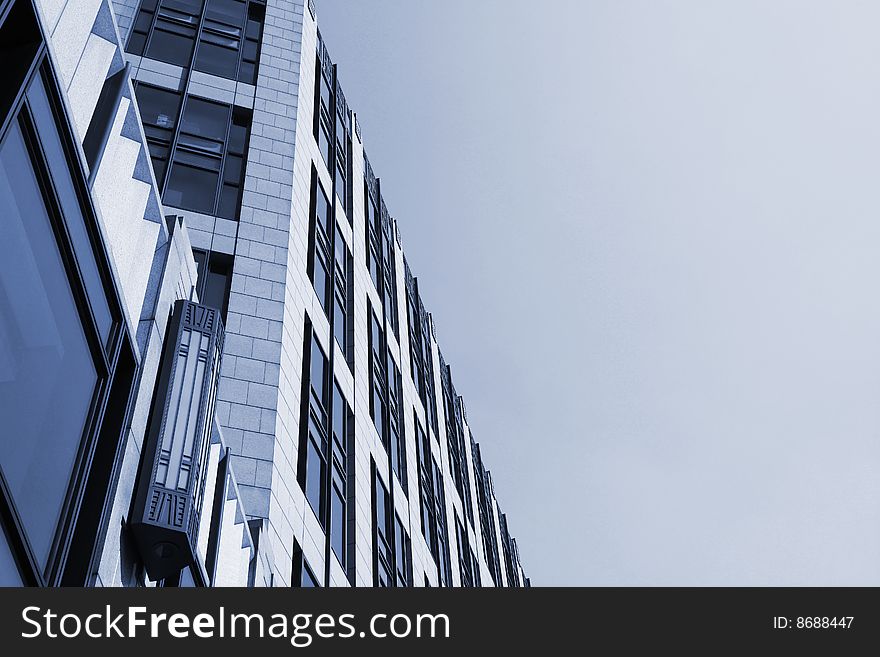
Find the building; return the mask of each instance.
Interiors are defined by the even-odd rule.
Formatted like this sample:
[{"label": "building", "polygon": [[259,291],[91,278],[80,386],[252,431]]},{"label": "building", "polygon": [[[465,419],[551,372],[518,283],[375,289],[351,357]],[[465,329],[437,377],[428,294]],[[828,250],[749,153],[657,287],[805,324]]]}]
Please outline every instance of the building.
[{"label": "building", "polygon": [[0,106],[0,584],[136,586],[528,586],[517,551],[443,356],[392,219],[317,25],[313,3],[288,0],[0,0],[0,47],[7,68]]}]

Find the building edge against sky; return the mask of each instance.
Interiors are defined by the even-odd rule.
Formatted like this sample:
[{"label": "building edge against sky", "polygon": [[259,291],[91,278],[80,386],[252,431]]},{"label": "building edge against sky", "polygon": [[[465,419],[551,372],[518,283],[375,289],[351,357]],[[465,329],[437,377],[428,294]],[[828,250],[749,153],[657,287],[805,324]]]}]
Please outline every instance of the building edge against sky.
[{"label": "building edge against sky", "polygon": [[274,0],[0,0],[0,46],[11,71],[0,101],[0,234],[0,426],[10,429],[0,438],[0,584],[76,585],[528,586],[518,553],[438,344],[382,193],[315,19],[312,2]]}]

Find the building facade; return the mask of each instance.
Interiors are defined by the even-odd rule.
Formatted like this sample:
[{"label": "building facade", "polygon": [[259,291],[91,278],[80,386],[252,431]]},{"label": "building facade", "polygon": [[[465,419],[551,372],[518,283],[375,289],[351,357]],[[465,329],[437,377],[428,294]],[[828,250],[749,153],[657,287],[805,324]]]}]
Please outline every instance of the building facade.
[{"label": "building facade", "polygon": [[0,571],[0,584],[136,586],[525,586],[529,584],[452,379],[390,213],[317,23],[313,3],[299,0],[0,0],[0,48],[12,71],[0,94]]}]

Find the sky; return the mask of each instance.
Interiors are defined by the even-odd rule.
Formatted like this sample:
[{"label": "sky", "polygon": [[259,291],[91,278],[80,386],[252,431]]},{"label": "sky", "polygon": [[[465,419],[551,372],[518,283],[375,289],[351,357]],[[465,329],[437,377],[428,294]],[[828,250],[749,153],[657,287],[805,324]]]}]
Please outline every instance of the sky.
[{"label": "sky", "polygon": [[533,585],[880,585],[880,38],[880,5],[875,2],[587,0],[317,0],[318,21],[378,177],[446,358]]}]

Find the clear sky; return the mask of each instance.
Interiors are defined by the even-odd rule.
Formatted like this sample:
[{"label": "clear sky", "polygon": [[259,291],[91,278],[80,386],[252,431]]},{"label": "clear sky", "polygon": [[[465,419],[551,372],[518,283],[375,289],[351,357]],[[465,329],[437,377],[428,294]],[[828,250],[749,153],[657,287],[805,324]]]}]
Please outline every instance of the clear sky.
[{"label": "clear sky", "polygon": [[537,585],[880,585],[880,38],[880,6],[877,2],[592,0],[318,0],[318,20],[350,105],[357,112],[368,153],[437,329],[438,338],[518,542],[524,567]]}]

